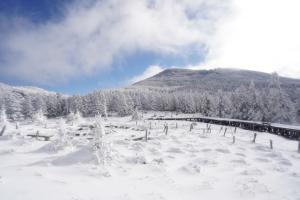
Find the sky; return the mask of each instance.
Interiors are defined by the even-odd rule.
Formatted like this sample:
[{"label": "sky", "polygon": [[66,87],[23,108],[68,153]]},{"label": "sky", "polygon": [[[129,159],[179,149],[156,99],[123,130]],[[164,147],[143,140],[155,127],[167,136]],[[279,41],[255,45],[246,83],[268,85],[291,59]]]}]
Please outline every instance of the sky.
[{"label": "sky", "polygon": [[295,78],[300,78],[300,28],[298,20],[300,16],[300,5],[299,0],[150,0],[23,0],[0,0],[0,82],[15,85],[31,85],[68,94],[84,94],[95,89],[124,87],[171,67],[197,69],[226,68],[236,68],[269,72],[276,72],[283,76]]}]

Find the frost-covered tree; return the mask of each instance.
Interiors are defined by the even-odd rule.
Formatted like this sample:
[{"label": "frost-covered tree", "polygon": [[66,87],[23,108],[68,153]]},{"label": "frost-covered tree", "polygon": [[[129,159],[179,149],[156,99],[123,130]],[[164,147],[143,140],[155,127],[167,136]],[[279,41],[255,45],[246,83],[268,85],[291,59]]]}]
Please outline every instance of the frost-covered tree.
[{"label": "frost-covered tree", "polygon": [[37,96],[36,97],[32,99],[32,105],[35,113],[41,112],[42,110],[43,114],[46,110],[46,104],[43,98],[39,95]]},{"label": "frost-covered tree", "polygon": [[131,114],[132,112],[132,105],[130,101],[129,103],[126,97],[126,96],[127,95],[122,92],[117,92],[114,94],[114,98],[113,96],[111,104],[111,109],[116,112],[121,116],[125,116]]},{"label": "frost-covered tree", "polygon": [[8,118],[13,120],[17,120],[22,119],[22,101],[23,97],[21,94],[17,93],[9,93],[11,94],[7,94],[4,99],[5,103],[4,102],[5,106],[6,112]]},{"label": "frost-covered tree", "polygon": [[107,141],[105,135],[106,135],[105,131],[105,127],[101,117],[99,114],[97,117],[96,115],[96,121],[95,123],[93,133],[94,131],[94,140],[92,143],[92,147],[94,150],[95,155],[97,159],[98,164],[106,164],[106,162],[112,159],[111,152],[111,145],[109,141]]},{"label": "frost-covered tree", "polygon": [[275,72],[272,76],[271,82],[269,86],[266,106],[265,118],[270,121],[275,122],[286,123],[290,123],[294,121],[295,119],[296,111],[293,103],[290,99],[288,95],[282,90],[280,84],[279,77]]},{"label": "frost-covered tree", "polygon": [[95,116],[103,113],[102,102],[101,103],[101,98],[99,94],[100,93],[94,92],[88,95],[87,94],[86,100],[87,104],[86,109],[88,109],[83,112],[87,115],[85,116]]},{"label": "frost-covered tree", "polygon": [[262,94],[257,90],[253,81],[251,81],[250,85],[249,85],[247,98],[250,103],[250,108],[249,115],[248,119],[254,121],[262,121],[263,119],[263,103]]},{"label": "frost-covered tree", "polygon": [[7,120],[6,111],[4,107],[4,106],[1,107],[0,118],[0,124],[4,125],[7,124],[8,121]]},{"label": "frost-covered tree", "polygon": [[142,117],[140,113],[138,111],[137,107],[135,107],[132,113],[132,120],[136,121],[141,119]]},{"label": "frost-covered tree", "polygon": [[220,90],[219,89],[216,95],[215,100],[216,116],[222,118],[226,117],[230,117],[231,113],[231,111],[232,107],[231,102],[227,94],[227,93],[224,92]]},{"label": "frost-covered tree", "polygon": [[59,115],[58,110],[59,105],[58,98],[53,96],[48,96],[46,100],[46,114],[49,118],[54,117],[60,116]]},{"label": "frost-covered tree", "polygon": [[33,120],[38,122],[42,124],[44,124],[46,122],[46,118],[42,109],[38,111],[33,115]]},{"label": "frost-covered tree", "polygon": [[63,118],[61,118],[59,122],[59,127],[58,136],[59,136],[58,138],[61,143],[65,143],[66,141],[66,126],[65,122]]},{"label": "frost-covered tree", "polygon": [[191,113],[193,112],[193,108],[191,96],[190,94],[187,94],[183,92],[180,92],[177,96],[175,100],[175,107],[177,111],[184,113]]},{"label": "frost-covered tree", "polygon": [[232,114],[233,118],[244,120],[249,120],[249,118],[251,111],[251,102],[249,101],[248,94],[248,88],[245,87],[247,86],[241,85],[240,87],[235,90],[232,96],[231,101],[232,99],[232,104],[234,105]]},{"label": "frost-covered tree", "polygon": [[215,106],[215,104],[213,96],[212,97],[209,93],[205,92],[202,94],[201,101],[200,99],[202,106],[202,110],[201,108],[202,112],[201,113],[205,116],[215,116],[214,113],[216,104]]},{"label": "frost-covered tree", "polygon": [[31,96],[25,96],[25,98],[22,104],[22,113],[25,119],[32,119],[32,117],[33,119],[34,109],[32,105],[32,101]]}]

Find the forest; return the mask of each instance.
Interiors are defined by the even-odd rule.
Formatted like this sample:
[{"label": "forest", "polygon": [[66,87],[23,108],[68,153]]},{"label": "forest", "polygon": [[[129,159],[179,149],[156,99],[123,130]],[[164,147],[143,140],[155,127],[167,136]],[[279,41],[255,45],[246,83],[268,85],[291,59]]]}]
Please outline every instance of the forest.
[{"label": "forest", "polygon": [[123,116],[130,115],[134,112],[139,111],[167,111],[179,113],[197,113],[203,116],[226,118],[231,118],[245,120],[274,122],[291,124],[297,122],[297,107],[299,107],[299,99],[293,101],[285,91],[281,88],[278,74],[273,74],[268,86],[264,88],[257,89],[253,81],[249,81],[249,85],[242,85],[232,91],[226,91],[218,90],[217,92],[208,90],[192,90],[141,88],[130,88],[98,90],[85,95],[66,96],[59,93],[49,95],[39,94],[34,94],[10,93],[0,96],[0,107],[10,120],[16,120],[33,119],[38,115],[43,115],[49,118],[61,117],[69,114],[78,112],[85,117],[92,117],[98,115],[109,116],[114,115]]}]

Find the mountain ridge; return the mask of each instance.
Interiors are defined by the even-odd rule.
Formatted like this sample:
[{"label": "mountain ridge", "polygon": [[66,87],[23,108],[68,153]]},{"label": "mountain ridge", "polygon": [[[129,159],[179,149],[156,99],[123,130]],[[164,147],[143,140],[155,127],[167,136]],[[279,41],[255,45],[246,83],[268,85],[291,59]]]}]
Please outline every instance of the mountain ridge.
[{"label": "mountain ridge", "polygon": [[[237,69],[231,69],[221,68],[206,70],[197,70],[174,68],[170,68],[172,69],[167,69],[151,77],[141,81],[135,83],[130,87],[135,88],[154,88],[184,90],[203,90],[216,92],[218,90],[228,91],[232,91],[239,87],[243,85],[247,86],[253,81],[258,89],[267,88],[271,82],[272,74],[256,71]],[[292,99],[296,99],[300,97],[300,79],[289,78],[280,76],[281,87],[289,94]]]},{"label": "mountain ridge", "polygon": [[[221,79],[220,76],[223,76],[222,79],[228,79],[230,78],[238,82],[247,77],[248,81],[242,81],[245,82],[249,82],[252,80],[257,83],[262,83],[260,82],[267,83],[266,79],[271,79],[271,74],[263,72],[247,70],[237,69],[223,68],[219,68],[207,70],[198,70],[175,68],[170,68],[172,69],[167,69],[151,77],[141,81],[134,83],[133,86],[151,86],[153,87],[158,86],[160,87],[164,85],[169,86],[182,86],[182,82],[180,83],[179,81],[184,81],[187,83],[193,83],[197,82],[195,78],[202,78],[203,81],[207,81],[209,79],[216,78]],[[280,79],[283,85],[288,84],[295,84],[300,86],[300,79],[291,78],[280,76]],[[164,81],[164,84],[159,85],[159,82],[161,82]],[[200,82],[202,80],[197,80]]]},{"label": "mountain ridge", "polygon": [[57,93],[55,92],[49,91],[45,89],[39,87],[31,86],[14,86],[6,84],[0,82],[0,91],[5,92],[14,92],[12,91],[18,92],[30,94],[38,94],[49,95],[53,95]]}]

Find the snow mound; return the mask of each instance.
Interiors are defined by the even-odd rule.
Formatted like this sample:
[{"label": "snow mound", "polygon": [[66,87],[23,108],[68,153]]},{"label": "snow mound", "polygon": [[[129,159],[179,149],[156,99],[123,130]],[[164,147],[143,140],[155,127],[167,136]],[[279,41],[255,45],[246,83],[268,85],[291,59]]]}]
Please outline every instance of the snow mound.
[{"label": "snow mound", "polygon": [[58,140],[56,140],[52,141],[52,142],[45,145],[36,150],[35,153],[57,153],[58,151],[71,149],[73,148],[70,144],[69,142],[62,142]]},{"label": "snow mound", "polygon": [[92,148],[88,146],[85,146],[76,151],[60,157],[56,159],[51,163],[54,165],[62,166],[66,165],[85,164],[97,164],[97,159]]}]

